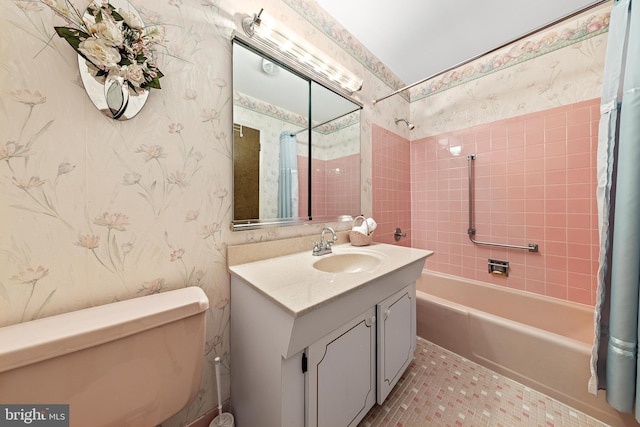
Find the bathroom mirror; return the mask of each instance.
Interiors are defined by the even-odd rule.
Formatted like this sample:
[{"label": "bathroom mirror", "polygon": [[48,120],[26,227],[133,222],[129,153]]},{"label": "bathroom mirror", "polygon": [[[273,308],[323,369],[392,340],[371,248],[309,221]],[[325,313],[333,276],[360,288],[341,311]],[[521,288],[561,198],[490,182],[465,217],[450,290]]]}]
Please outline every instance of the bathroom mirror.
[{"label": "bathroom mirror", "polygon": [[358,215],[360,211],[360,112],[361,106],[308,77],[272,54],[267,54],[235,36],[233,40],[233,158],[234,162],[233,217],[233,230],[315,221],[334,221],[341,217]]}]

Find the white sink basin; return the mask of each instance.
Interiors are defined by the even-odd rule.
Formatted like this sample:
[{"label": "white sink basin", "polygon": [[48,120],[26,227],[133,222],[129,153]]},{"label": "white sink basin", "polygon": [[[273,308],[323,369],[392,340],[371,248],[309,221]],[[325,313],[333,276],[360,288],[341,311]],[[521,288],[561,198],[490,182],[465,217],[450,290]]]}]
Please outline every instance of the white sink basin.
[{"label": "white sink basin", "polygon": [[[272,242],[263,242],[245,245],[231,246],[228,258],[231,262],[229,269],[232,275],[232,279],[249,285],[260,294],[265,296],[293,318],[302,317],[356,291],[366,293],[373,292],[378,300],[386,298],[389,288],[384,284],[391,283],[402,285],[415,281],[421,274],[426,258],[434,252],[424,250],[379,243],[375,243],[365,247],[355,247],[349,243],[337,244],[332,247],[333,254],[313,256],[311,252],[314,236],[284,240],[276,245]],[[344,313],[348,320],[353,318],[353,313],[365,311],[371,299],[359,302]],[[286,246],[303,248],[302,251],[280,255],[276,253]],[[251,259],[246,254],[265,256],[257,259]]]},{"label": "white sink basin", "polygon": [[374,272],[381,263],[382,259],[369,253],[353,252],[348,253],[343,253],[328,255],[313,263],[313,267],[320,271],[332,273],[349,273],[370,272]]}]

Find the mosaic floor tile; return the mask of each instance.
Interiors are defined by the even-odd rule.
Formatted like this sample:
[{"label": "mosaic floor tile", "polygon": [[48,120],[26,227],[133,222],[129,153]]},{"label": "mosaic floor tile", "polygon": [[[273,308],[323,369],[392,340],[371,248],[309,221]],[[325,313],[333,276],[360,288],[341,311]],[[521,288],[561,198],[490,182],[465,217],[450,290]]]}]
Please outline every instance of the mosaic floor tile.
[{"label": "mosaic floor tile", "polygon": [[544,427],[606,427],[607,425],[554,399],[470,361],[418,337],[415,356],[411,364],[383,405],[375,405],[358,427],[419,427],[430,426],[473,427],[508,427],[521,426]]}]

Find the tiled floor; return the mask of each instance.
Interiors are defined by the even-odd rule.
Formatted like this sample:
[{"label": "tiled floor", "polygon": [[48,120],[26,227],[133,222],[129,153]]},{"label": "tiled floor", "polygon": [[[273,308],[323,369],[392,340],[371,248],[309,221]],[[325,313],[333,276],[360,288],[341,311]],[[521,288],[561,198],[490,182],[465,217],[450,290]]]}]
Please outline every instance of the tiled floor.
[{"label": "tiled floor", "polygon": [[545,395],[518,383],[418,337],[414,360],[385,402],[384,406],[375,406],[358,427],[406,427],[461,426],[479,427],[490,426],[593,427],[602,427],[606,425]]}]

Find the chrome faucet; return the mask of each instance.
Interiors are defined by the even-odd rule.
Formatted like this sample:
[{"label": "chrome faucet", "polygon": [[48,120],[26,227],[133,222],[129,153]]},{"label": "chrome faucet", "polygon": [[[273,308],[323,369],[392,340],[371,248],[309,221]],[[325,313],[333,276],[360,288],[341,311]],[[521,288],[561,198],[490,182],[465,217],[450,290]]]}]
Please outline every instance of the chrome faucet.
[{"label": "chrome faucet", "polygon": [[[317,256],[328,254],[332,253],[331,245],[336,242],[337,242],[338,238],[334,230],[330,227],[324,227],[321,232],[321,242],[314,242],[314,245],[312,255]],[[330,231],[332,235],[332,240],[325,241],[325,231]]]}]

